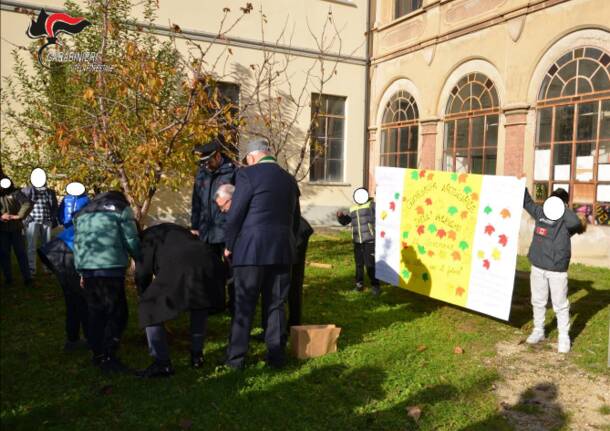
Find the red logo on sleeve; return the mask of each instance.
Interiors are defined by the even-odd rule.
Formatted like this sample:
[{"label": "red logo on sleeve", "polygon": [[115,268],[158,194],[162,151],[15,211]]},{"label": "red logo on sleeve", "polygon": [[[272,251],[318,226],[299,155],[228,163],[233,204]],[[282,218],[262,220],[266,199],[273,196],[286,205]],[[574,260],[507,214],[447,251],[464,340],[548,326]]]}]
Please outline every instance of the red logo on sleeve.
[{"label": "red logo on sleeve", "polygon": [[536,233],[537,234],[541,236],[547,236],[548,230],[545,228],[540,227],[536,227],[535,231]]}]

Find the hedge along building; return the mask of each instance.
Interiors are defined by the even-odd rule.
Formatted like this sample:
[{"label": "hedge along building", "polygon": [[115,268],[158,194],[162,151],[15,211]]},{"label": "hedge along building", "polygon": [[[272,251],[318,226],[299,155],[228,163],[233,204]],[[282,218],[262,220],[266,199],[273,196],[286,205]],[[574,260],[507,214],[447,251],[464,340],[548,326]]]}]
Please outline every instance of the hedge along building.
[{"label": "hedge along building", "polygon": [[[249,66],[263,63],[263,48],[278,55],[277,61],[289,53],[290,85],[295,89],[305,88],[305,73],[320,57],[320,51],[308,28],[318,39],[331,9],[341,40],[341,51],[337,42],[324,53],[325,68],[330,71],[336,65],[337,74],[324,85],[321,101],[323,114],[319,126],[315,131],[317,141],[321,144],[313,167],[300,184],[302,194],[301,205],[304,213],[314,223],[335,222],[335,210],[351,205],[353,189],[363,185],[366,126],[366,36],[368,9],[368,0],[318,0],[304,2],[300,0],[274,0],[264,2],[252,1],[253,11],[242,19],[224,40],[216,40],[207,58],[214,58],[229,46],[232,52],[225,69],[234,72],[223,78],[223,87],[237,104],[242,104]],[[162,38],[175,23],[181,28],[176,44],[182,52],[187,52],[186,38],[204,44],[214,40],[226,7],[232,11],[226,25],[241,14],[240,9],[246,5],[246,0],[227,0],[219,2],[204,2],[192,0],[171,1],[160,0],[156,31]],[[63,12],[63,0],[30,1],[13,1],[1,0],[1,76],[12,74],[12,44],[26,46],[32,41],[25,35],[32,13],[37,14],[43,6],[49,12]],[[148,214],[155,219],[189,224],[191,191],[192,184],[186,184],[180,194],[161,189],[157,194]],[[310,123],[312,110],[307,105],[298,115],[294,132],[297,140],[301,140]],[[266,17],[265,32],[265,45],[261,36],[261,19],[257,12],[262,3]],[[309,98],[318,92],[313,79],[305,92]],[[305,156],[305,168],[309,167],[312,158],[309,150]],[[3,144],[2,152],[8,149],[9,142]],[[279,41],[279,36],[285,28],[285,36]],[[86,1],[76,1],[84,6]],[[329,28],[326,35],[333,35]],[[138,19],[137,9],[134,18]]]},{"label": "hedge along building", "polygon": [[[603,0],[422,0],[377,0],[372,7],[372,39],[369,130],[369,187],[374,188],[376,166],[394,166],[501,175],[527,175],[527,184],[536,200],[543,201],[553,189],[563,187],[570,192],[572,208],[587,215],[590,223],[587,233],[573,238],[573,259],[610,267],[610,31],[610,2]],[[533,227],[533,221],[524,213],[520,238],[520,253],[526,253]]]}]

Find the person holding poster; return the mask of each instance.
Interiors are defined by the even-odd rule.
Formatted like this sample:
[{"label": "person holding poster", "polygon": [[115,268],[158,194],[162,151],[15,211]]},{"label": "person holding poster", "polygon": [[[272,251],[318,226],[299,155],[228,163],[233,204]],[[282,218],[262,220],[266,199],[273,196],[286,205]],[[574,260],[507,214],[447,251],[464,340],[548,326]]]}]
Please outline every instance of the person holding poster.
[{"label": "person holding poster", "polygon": [[360,188],[355,190],[353,195],[356,205],[350,207],[349,214],[342,212],[336,212],[338,222],[344,226],[351,223],[352,229],[356,275],[356,285],[354,290],[358,291],[362,291],[364,287],[364,268],[366,267],[367,272],[371,282],[373,295],[377,296],[381,293],[378,279],[375,276],[375,203],[369,196],[368,191],[364,188]]},{"label": "person holding poster", "polygon": [[528,256],[532,265],[530,277],[531,299],[533,310],[533,317],[534,329],[526,341],[529,344],[535,344],[545,339],[544,326],[548,295],[550,290],[553,307],[556,316],[559,335],[558,340],[558,353],[569,353],[571,346],[569,335],[570,322],[568,294],[568,271],[571,255],[571,236],[584,231],[581,221],[573,211],[568,208],[569,196],[567,191],[561,188],[554,191],[542,206],[535,204],[526,188],[524,199],[524,208],[535,220],[535,229]]}]

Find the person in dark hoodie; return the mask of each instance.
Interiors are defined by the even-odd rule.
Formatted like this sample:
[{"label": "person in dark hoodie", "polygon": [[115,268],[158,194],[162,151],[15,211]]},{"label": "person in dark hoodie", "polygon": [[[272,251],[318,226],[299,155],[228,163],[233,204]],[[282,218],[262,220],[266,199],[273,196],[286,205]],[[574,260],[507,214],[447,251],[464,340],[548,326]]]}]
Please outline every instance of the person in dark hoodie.
[{"label": "person in dark hoodie", "polygon": [[[85,187],[80,183],[73,182],[66,187],[66,195],[59,206],[58,220],[64,229],[59,235],[38,249],[38,254],[42,262],[56,277],[62,289],[64,296],[66,311],[65,325],[66,339],[64,346],[64,351],[70,351],[88,347],[86,340],[88,336],[88,318],[87,305],[82,288],[80,286],[80,277],[74,266],[74,230],[73,219],[77,212],[87,205],[90,200],[86,193]],[[81,340],[79,336],[81,329],[85,340]]]},{"label": "person in dark hoodie", "polygon": [[75,268],[81,276],[81,285],[84,289],[89,315],[89,341],[93,354],[93,363],[105,372],[127,372],[128,370],[116,356],[119,340],[126,326],[128,313],[125,291],[125,275],[130,256],[137,260],[140,256],[140,244],[137,224],[132,210],[124,194],[118,190],[96,195],[90,203],[80,210],[74,219],[75,234],[74,239],[74,252]]},{"label": "person in dark hoodie", "polygon": [[531,265],[530,282],[534,329],[526,341],[530,344],[535,344],[545,339],[544,328],[545,317],[549,291],[556,316],[559,335],[558,340],[558,353],[569,353],[571,346],[569,331],[570,325],[569,302],[567,297],[568,289],[568,271],[571,255],[571,236],[577,233],[582,233],[585,226],[574,212],[568,208],[569,196],[567,191],[561,188],[554,191],[542,206],[535,204],[526,188],[524,199],[524,208],[535,220],[535,225],[533,237],[528,255]]},{"label": "person in dark hoodie", "polygon": [[23,221],[28,215],[31,210],[33,205],[22,192],[15,188],[11,180],[7,177],[0,178],[0,262],[6,285],[11,285],[13,281],[11,263],[11,250],[14,250],[20,269],[24,284],[27,286],[31,286],[33,282],[30,270],[26,251],[25,238],[23,232]]},{"label": "person in dark hoodie", "polygon": [[[194,235],[198,236],[200,240],[209,245],[222,260],[225,247],[225,230],[226,214],[222,212],[216,203],[214,198],[220,186],[226,184],[234,184],[235,173],[237,169],[234,163],[222,154],[225,147],[225,142],[223,136],[219,135],[204,145],[197,145],[192,152],[198,155],[200,164],[195,181],[192,194],[191,231]],[[229,299],[228,307],[232,311],[234,299],[234,292],[232,283],[228,283]],[[225,280],[229,277],[230,269],[227,261],[225,259]]]},{"label": "person in dark hoodie", "polygon": [[191,345],[191,365],[195,368],[201,368],[203,364],[203,351],[208,315],[224,309],[224,270],[222,261],[212,250],[210,246],[198,240],[186,228],[170,223],[166,223],[147,228],[141,235],[141,258],[136,261],[136,284],[140,298],[138,306],[139,327],[145,328],[151,356],[155,359],[149,367],[136,374],[141,377],[166,377],[175,373],[171,364],[164,322],[174,319],[183,311],[190,311]]}]

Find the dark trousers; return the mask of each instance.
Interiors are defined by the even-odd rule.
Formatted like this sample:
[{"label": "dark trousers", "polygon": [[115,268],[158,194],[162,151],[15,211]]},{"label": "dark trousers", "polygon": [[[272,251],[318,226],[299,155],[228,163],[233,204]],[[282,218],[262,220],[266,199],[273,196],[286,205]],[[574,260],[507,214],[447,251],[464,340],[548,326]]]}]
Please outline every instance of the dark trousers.
[{"label": "dark trousers", "polygon": [[80,288],[80,277],[74,267],[74,257],[73,253],[66,252],[63,258],[63,269],[56,269],[55,274],[63,291],[64,295],[66,310],[66,319],[65,323],[66,335],[68,341],[78,341],[81,327],[84,338],[88,339],[88,323],[89,315],[83,289]]},{"label": "dark trousers", "polygon": [[[287,332],[290,326],[296,326],[301,325],[302,319],[303,285],[304,281],[306,254],[308,245],[308,241],[305,241],[297,250],[297,262],[291,266],[291,276],[290,287],[288,295],[288,315]],[[263,333],[266,329],[266,323],[267,319],[264,311],[266,307],[262,303],[261,312],[261,326],[263,329]]]},{"label": "dark trousers", "polygon": [[15,231],[0,231],[0,263],[6,284],[13,283],[11,263],[11,250],[14,250],[18,262],[22,277],[24,282],[28,282],[32,279],[30,272],[26,250],[25,238],[21,230]]},{"label": "dark trousers", "polygon": [[263,304],[263,312],[266,317],[265,341],[267,346],[267,362],[273,365],[282,365],[284,361],[286,340],[284,335],[286,331],[285,311],[284,307],[290,287],[290,265],[273,265],[271,266],[238,266],[233,268],[235,284],[235,311],[232,321],[231,331],[227,356],[227,363],[232,366],[237,367],[243,366],[248,349],[251,326],[259,296],[262,294]]},{"label": "dark trousers", "polygon": [[216,244],[209,244],[216,255],[219,256],[224,265],[225,269],[225,280],[227,281],[226,285],[228,293],[227,309],[231,312],[231,316],[234,312],[235,292],[232,270],[230,263],[224,256],[225,244],[223,243],[218,243]]},{"label": "dark trousers", "polygon": [[[157,361],[166,362],[170,360],[169,352],[169,348],[167,340],[167,334],[163,323],[146,327],[146,332],[150,353]],[[196,310],[191,310],[190,315],[191,351],[196,353],[203,351],[205,335],[206,335],[208,314],[207,310],[201,309]]]},{"label": "dark trousers", "polygon": [[375,244],[371,242],[369,243],[354,243],[354,254],[356,274],[356,283],[360,285],[364,284],[364,268],[366,268],[372,286],[379,286],[379,282],[375,277],[375,262],[374,258],[375,248]]},{"label": "dark trousers", "polygon": [[124,278],[96,277],[84,278],[85,299],[87,303],[89,318],[89,343],[93,352],[94,356],[104,355],[113,355],[117,348],[120,338],[126,327],[128,316],[128,308],[125,293]]}]

